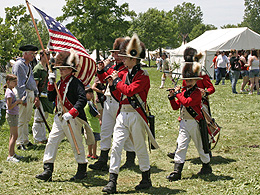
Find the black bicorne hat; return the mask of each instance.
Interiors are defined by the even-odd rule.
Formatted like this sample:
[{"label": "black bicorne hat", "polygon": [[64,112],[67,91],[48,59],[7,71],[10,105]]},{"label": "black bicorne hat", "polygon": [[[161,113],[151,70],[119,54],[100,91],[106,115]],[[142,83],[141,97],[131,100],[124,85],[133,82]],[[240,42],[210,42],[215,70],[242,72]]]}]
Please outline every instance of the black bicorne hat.
[{"label": "black bicorne hat", "polygon": [[21,51],[38,51],[38,47],[37,47],[33,45],[23,45],[25,46],[20,46],[19,49]]}]

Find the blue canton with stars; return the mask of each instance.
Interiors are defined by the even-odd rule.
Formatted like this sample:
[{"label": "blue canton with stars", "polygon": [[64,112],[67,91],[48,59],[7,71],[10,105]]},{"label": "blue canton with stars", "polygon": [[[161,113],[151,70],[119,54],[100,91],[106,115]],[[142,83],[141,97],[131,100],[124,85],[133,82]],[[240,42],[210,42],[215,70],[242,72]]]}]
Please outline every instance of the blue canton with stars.
[{"label": "blue canton with stars", "polygon": [[49,16],[40,10],[38,8],[34,7],[38,12],[41,16],[45,22],[49,30],[59,31],[60,32],[68,34],[74,37],[74,36],[68,29],[58,22],[53,18]]}]

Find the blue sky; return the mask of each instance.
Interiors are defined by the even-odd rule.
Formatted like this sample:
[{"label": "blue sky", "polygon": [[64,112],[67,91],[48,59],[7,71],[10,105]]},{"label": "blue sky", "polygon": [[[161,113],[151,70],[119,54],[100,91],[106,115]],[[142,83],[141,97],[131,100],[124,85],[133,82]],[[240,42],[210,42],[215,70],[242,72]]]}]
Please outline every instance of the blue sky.
[{"label": "blue sky", "polygon": [[[189,2],[193,3],[197,6],[200,6],[203,13],[203,22],[206,24],[212,24],[219,28],[221,26],[228,24],[235,24],[239,23],[243,20],[244,10],[245,9],[244,4],[244,0],[217,0],[219,1],[211,0],[191,0],[187,1],[179,0],[118,0],[118,4],[121,4],[125,2],[129,4],[130,10],[134,10],[138,13],[142,12],[146,12],[150,8],[156,8],[160,10],[168,11],[173,9],[176,5],[181,4],[184,2]],[[49,15],[55,18],[56,17],[62,15],[61,9],[65,4],[65,0],[29,0],[29,2],[40,9],[45,12]],[[21,4],[26,5],[25,0],[1,0],[0,5],[0,17],[4,17],[5,14],[4,9],[6,7],[10,7]],[[35,18],[39,18],[39,15],[33,10],[33,14]]]}]

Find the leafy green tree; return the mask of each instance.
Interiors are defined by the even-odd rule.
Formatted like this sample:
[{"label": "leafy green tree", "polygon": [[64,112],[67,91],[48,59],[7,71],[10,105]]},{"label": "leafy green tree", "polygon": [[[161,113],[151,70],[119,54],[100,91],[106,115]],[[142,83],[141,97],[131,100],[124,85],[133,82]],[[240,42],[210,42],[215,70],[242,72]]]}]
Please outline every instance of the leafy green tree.
[{"label": "leafy green tree", "polygon": [[207,25],[203,24],[199,24],[195,26],[192,30],[189,35],[190,40],[192,40],[203,34],[204,32],[210,30],[214,30],[218,28],[213,25],[209,24]]},{"label": "leafy green tree", "polygon": [[21,22],[28,21],[25,16],[23,16],[26,10],[25,6],[21,5],[17,6],[14,6],[10,8],[9,7],[5,8],[6,18],[5,16],[5,21],[3,24],[3,20],[4,19],[0,18],[0,63],[3,68],[9,60],[20,53],[18,49],[18,47],[20,43],[23,38],[18,32],[17,34],[17,25]]},{"label": "leafy green tree", "polygon": [[[25,23],[21,22],[18,25],[18,33],[24,38],[20,41],[22,42],[18,45],[22,45],[31,44],[37,46],[40,50],[41,48],[41,46],[35,29],[33,24],[32,20],[29,21]],[[42,41],[45,48],[46,50],[48,44],[49,36],[48,31],[43,21],[39,21],[36,19],[35,18],[35,22],[40,35]]]},{"label": "leafy green tree", "polygon": [[[202,23],[203,18],[203,14],[201,10],[200,6],[195,6],[195,4],[183,2],[181,5],[178,5],[174,7],[173,11],[171,11],[174,20],[175,20],[178,25],[178,30],[180,37],[179,39],[184,36],[186,36],[190,33],[195,26]],[[187,41],[189,41],[189,38],[187,37]]]},{"label": "leafy green tree", "polygon": [[238,24],[236,25],[234,24],[227,24],[222,26],[221,25],[221,29],[230,28],[235,28],[242,27]]},{"label": "leafy green tree", "polygon": [[145,44],[147,49],[152,50],[154,50],[158,48],[167,47],[175,47],[179,44],[176,41],[177,24],[175,23],[170,14],[164,11],[160,11],[155,8],[150,8],[147,12],[141,13],[139,13],[137,17],[132,17],[132,20],[131,25],[128,31],[130,36],[131,35],[135,32],[137,33],[140,38]]},{"label": "leafy green tree", "polygon": [[248,26],[249,28],[258,33],[260,33],[260,0],[245,0],[245,11],[243,24]]},{"label": "leafy green tree", "polygon": [[73,21],[65,26],[79,39],[79,40],[85,47],[91,50],[95,49],[100,50],[106,50],[112,47],[115,38],[125,36],[130,24],[125,18],[135,15],[135,12],[129,11],[127,2],[121,5],[122,6],[117,5],[117,0],[66,0],[66,5],[62,9],[64,14],[56,20],[63,21],[71,17]]}]

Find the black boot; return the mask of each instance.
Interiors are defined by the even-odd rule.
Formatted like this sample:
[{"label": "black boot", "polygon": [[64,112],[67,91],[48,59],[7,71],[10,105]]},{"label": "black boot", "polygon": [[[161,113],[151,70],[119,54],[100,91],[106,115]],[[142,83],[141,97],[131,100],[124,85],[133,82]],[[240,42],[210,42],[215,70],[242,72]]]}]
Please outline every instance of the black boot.
[{"label": "black boot", "polygon": [[87,173],[86,171],[87,167],[87,163],[82,164],[78,163],[78,166],[76,175],[71,178],[70,181],[81,180],[85,178],[86,176],[87,178]]},{"label": "black boot", "polygon": [[136,155],[135,152],[131,152],[127,151],[126,154],[126,161],[124,165],[123,166],[122,165],[120,169],[130,168],[135,166],[135,159]]},{"label": "black boot", "polygon": [[167,155],[169,158],[174,159],[175,156],[175,152],[171,153],[168,153]]},{"label": "black boot", "polygon": [[147,189],[151,187],[152,187],[152,183],[150,177],[150,168],[148,171],[142,172],[142,179],[139,184],[139,186],[138,184],[135,188],[135,190]]},{"label": "black boot", "polygon": [[173,153],[168,153],[167,156],[172,159],[174,159],[176,151],[178,147],[178,142],[175,150]]},{"label": "black boot", "polygon": [[46,181],[52,181],[52,176],[53,168],[54,164],[52,163],[44,163],[44,167],[43,165],[44,170],[43,173],[42,173],[38,175],[36,175],[36,178]]},{"label": "black boot", "polygon": [[108,194],[112,194],[116,193],[116,186],[117,182],[118,174],[112,173],[110,173],[109,180],[108,184],[102,189],[102,192],[107,192]]},{"label": "black boot", "polygon": [[185,163],[175,163],[174,167],[174,171],[168,176],[166,178],[170,181],[176,181],[181,179],[181,174],[184,164]]},{"label": "black boot", "polygon": [[211,159],[212,157],[211,144],[212,143],[209,143],[209,155]]},{"label": "black boot", "polygon": [[203,162],[202,167],[200,171],[199,173],[198,171],[198,175],[204,175],[211,174],[212,173],[212,169],[210,165],[210,163],[204,163]]},{"label": "black boot", "polygon": [[90,164],[89,167],[90,168],[95,170],[108,171],[109,168],[108,168],[107,164],[108,160],[108,156],[109,150],[104,151],[102,150],[101,149],[101,153],[99,158],[98,161],[97,160],[94,164]]}]

